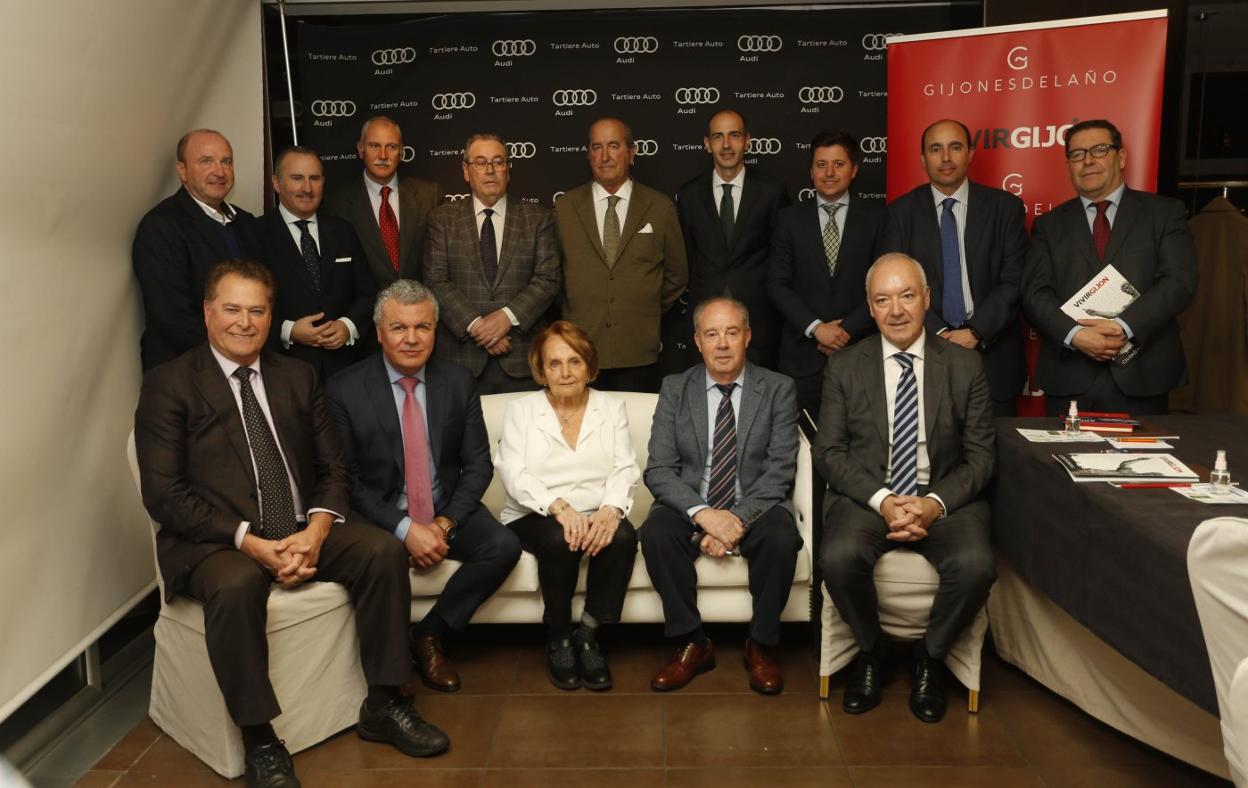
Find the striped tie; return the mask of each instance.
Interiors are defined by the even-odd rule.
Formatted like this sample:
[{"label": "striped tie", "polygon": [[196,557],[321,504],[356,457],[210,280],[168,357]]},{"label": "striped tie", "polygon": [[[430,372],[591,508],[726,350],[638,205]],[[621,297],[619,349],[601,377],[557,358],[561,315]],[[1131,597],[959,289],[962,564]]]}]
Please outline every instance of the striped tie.
[{"label": "striped tie", "polygon": [[910,353],[900,352],[892,356],[901,367],[901,373],[897,386],[893,422],[892,467],[890,490],[899,495],[917,495],[918,395],[918,389],[913,368],[914,358]]},{"label": "striped tie", "polygon": [[716,509],[729,509],[735,502],[735,492],[737,469],[737,455],[735,418],[731,398],[735,383],[728,384],[715,384],[722,395],[717,411],[712,449],[712,465],[707,497],[707,505]]}]

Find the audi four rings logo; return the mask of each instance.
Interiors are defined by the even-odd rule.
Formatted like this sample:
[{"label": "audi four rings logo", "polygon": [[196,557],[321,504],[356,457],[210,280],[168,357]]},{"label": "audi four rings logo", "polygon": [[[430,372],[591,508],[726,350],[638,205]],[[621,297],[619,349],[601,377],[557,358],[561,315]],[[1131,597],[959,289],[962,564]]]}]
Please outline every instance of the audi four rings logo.
[{"label": "audi four rings logo", "polygon": [[452,194],[449,193],[445,195],[446,202],[458,202],[469,198],[472,194],[468,193]]},{"label": "audi four rings logo", "polygon": [[798,100],[804,104],[825,103],[838,103],[844,98],[844,90],[838,86],[806,86],[799,89],[798,94]]},{"label": "audi four rings logo", "polygon": [[781,37],[776,35],[742,35],[737,40],[738,49],[743,52],[779,52],[783,45]]},{"label": "audi four rings logo", "polygon": [[552,204],[566,193],[563,191],[557,191],[553,193],[551,201]]},{"label": "audi four rings logo", "polygon": [[350,117],[354,115],[356,111],[356,105],[353,101],[345,100],[318,100],[311,103],[311,111],[313,115],[321,117]]},{"label": "audi four rings logo", "polygon": [[747,146],[746,153],[756,155],[765,154],[767,155],[780,153],[783,144],[777,139],[771,138],[752,137]]},{"label": "audi four rings logo", "polygon": [[658,153],[658,145],[657,141],[650,139],[636,139],[635,144],[636,155],[641,156],[651,156]]},{"label": "audi four rings logo", "polygon": [[415,159],[415,149],[411,146],[404,146],[402,152],[402,162],[409,163]]},{"label": "audi four rings logo", "polygon": [[887,137],[865,137],[859,142],[860,151],[865,154],[882,154],[887,152]]},{"label": "audi four rings logo", "polygon": [[435,94],[431,100],[431,106],[436,111],[440,111],[462,109],[467,109],[472,107],[476,104],[476,99],[474,94],[470,92],[457,92],[453,93],[447,93]]},{"label": "audi four rings logo", "polygon": [[649,54],[657,52],[659,47],[659,42],[657,38],[652,36],[622,36],[614,39],[614,50],[620,54]]},{"label": "audi four rings logo", "polygon": [[868,33],[863,36],[861,42],[864,49],[869,50],[882,50],[886,49],[886,40],[888,36],[900,35],[896,33]]},{"label": "audi four rings logo", "polygon": [[811,188],[804,188],[799,190],[798,195],[798,201],[806,201],[813,198],[815,194],[815,190]]},{"label": "audi four rings logo", "polygon": [[411,47],[400,48],[382,49],[373,51],[371,55],[371,60],[374,65],[381,66],[411,63],[415,61],[416,57],[416,50]]},{"label": "audi four rings logo", "polygon": [[720,91],[715,87],[683,87],[677,89],[675,93],[675,99],[678,103],[685,104],[711,104],[720,101]]},{"label": "audi four rings logo", "polygon": [[556,106],[589,106],[594,105],[597,101],[597,96],[596,91],[589,89],[564,89],[555,91],[552,95],[552,103]]},{"label": "audi four rings logo", "polygon": [[507,142],[508,159],[529,159],[534,157],[536,153],[536,144],[526,141],[524,142]]},{"label": "audi four rings logo", "polygon": [[536,51],[536,42],[530,39],[522,39],[518,40],[497,40],[492,43],[492,52],[494,56],[499,57],[532,56]]}]

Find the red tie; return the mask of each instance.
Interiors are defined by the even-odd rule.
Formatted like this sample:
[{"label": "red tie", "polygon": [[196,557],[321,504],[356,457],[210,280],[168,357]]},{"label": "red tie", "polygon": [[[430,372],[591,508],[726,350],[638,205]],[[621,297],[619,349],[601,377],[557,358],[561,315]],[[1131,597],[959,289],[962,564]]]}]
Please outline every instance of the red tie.
[{"label": "red tie", "polygon": [[414,395],[415,388],[420,382],[416,377],[401,377],[398,382],[406,393],[403,405],[402,427],[404,450],[405,482],[408,501],[408,513],[414,523],[427,525],[433,521],[434,514],[428,446],[424,419],[419,404]]},{"label": "red tie", "polygon": [[1104,261],[1111,230],[1107,215],[1107,209],[1112,203],[1108,200],[1103,200],[1093,204],[1097,211],[1092,227],[1092,235],[1099,261]]},{"label": "red tie", "polygon": [[393,268],[396,272],[399,271],[399,229],[397,220],[388,200],[392,188],[384,185],[381,189],[381,201],[378,218],[380,234]]}]

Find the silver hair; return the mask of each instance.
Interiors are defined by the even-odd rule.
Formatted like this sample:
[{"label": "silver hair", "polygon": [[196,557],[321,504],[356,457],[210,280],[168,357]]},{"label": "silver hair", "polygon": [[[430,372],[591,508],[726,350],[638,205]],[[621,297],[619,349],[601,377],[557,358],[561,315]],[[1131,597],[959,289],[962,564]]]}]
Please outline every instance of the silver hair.
[{"label": "silver hair", "polygon": [[891,252],[882,255],[873,262],[866,274],[864,286],[869,297],[870,291],[869,286],[872,277],[877,267],[882,263],[888,262],[894,259],[902,259],[911,263],[917,271],[923,287],[927,289],[928,285],[926,273],[923,267],[917,260],[910,256],[899,252]]},{"label": "silver hair", "polygon": [[504,160],[508,159],[508,151],[506,142],[498,135],[493,133],[475,133],[468,137],[464,144],[462,154],[462,158],[465,163],[468,162],[468,152],[474,142],[483,141],[494,141],[498,143],[502,146],[504,151],[503,156]]},{"label": "silver hair", "polygon": [[715,297],[701,302],[696,306],[693,312],[693,323],[695,334],[698,330],[698,326],[702,313],[710,306],[721,303],[733,306],[741,314],[744,328],[749,328],[750,324],[750,319],[748,307],[742,302],[736,299],[725,297]]},{"label": "silver hair", "polygon": [[384,121],[394,125],[402,140],[402,130],[398,123],[389,117],[384,115],[376,115],[365,120],[361,127],[359,140],[362,142],[365,138],[368,129],[371,124],[376,121]]},{"label": "silver hair", "polygon": [[382,319],[384,303],[392,299],[403,305],[409,305],[429,302],[433,305],[435,323],[439,317],[439,304],[432,291],[417,280],[409,279],[398,279],[380,292],[377,296],[373,312],[374,324],[380,326]]}]

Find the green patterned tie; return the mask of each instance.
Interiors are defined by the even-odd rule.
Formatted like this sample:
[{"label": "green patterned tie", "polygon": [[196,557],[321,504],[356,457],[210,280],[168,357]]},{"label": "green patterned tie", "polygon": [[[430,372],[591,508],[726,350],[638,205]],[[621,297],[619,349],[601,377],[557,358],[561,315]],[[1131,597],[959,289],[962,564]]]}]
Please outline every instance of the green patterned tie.
[{"label": "green patterned tie", "polygon": [[616,207],[622,198],[616,195],[607,196],[608,205],[604,219],[603,240],[603,247],[606,260],[609,267],[613,266],[619,250],[621,231],[619,219]]},{"label": "green patterned tie", "polygon": [[836,210],[843,206],[839,203],[834,204],[821,204],[822,209],[827,213],[827,220],[822,232],[822,239],[827,260],[827,264],[830,276],[834,276],[841,242],[840,235],[836,222]]}]

